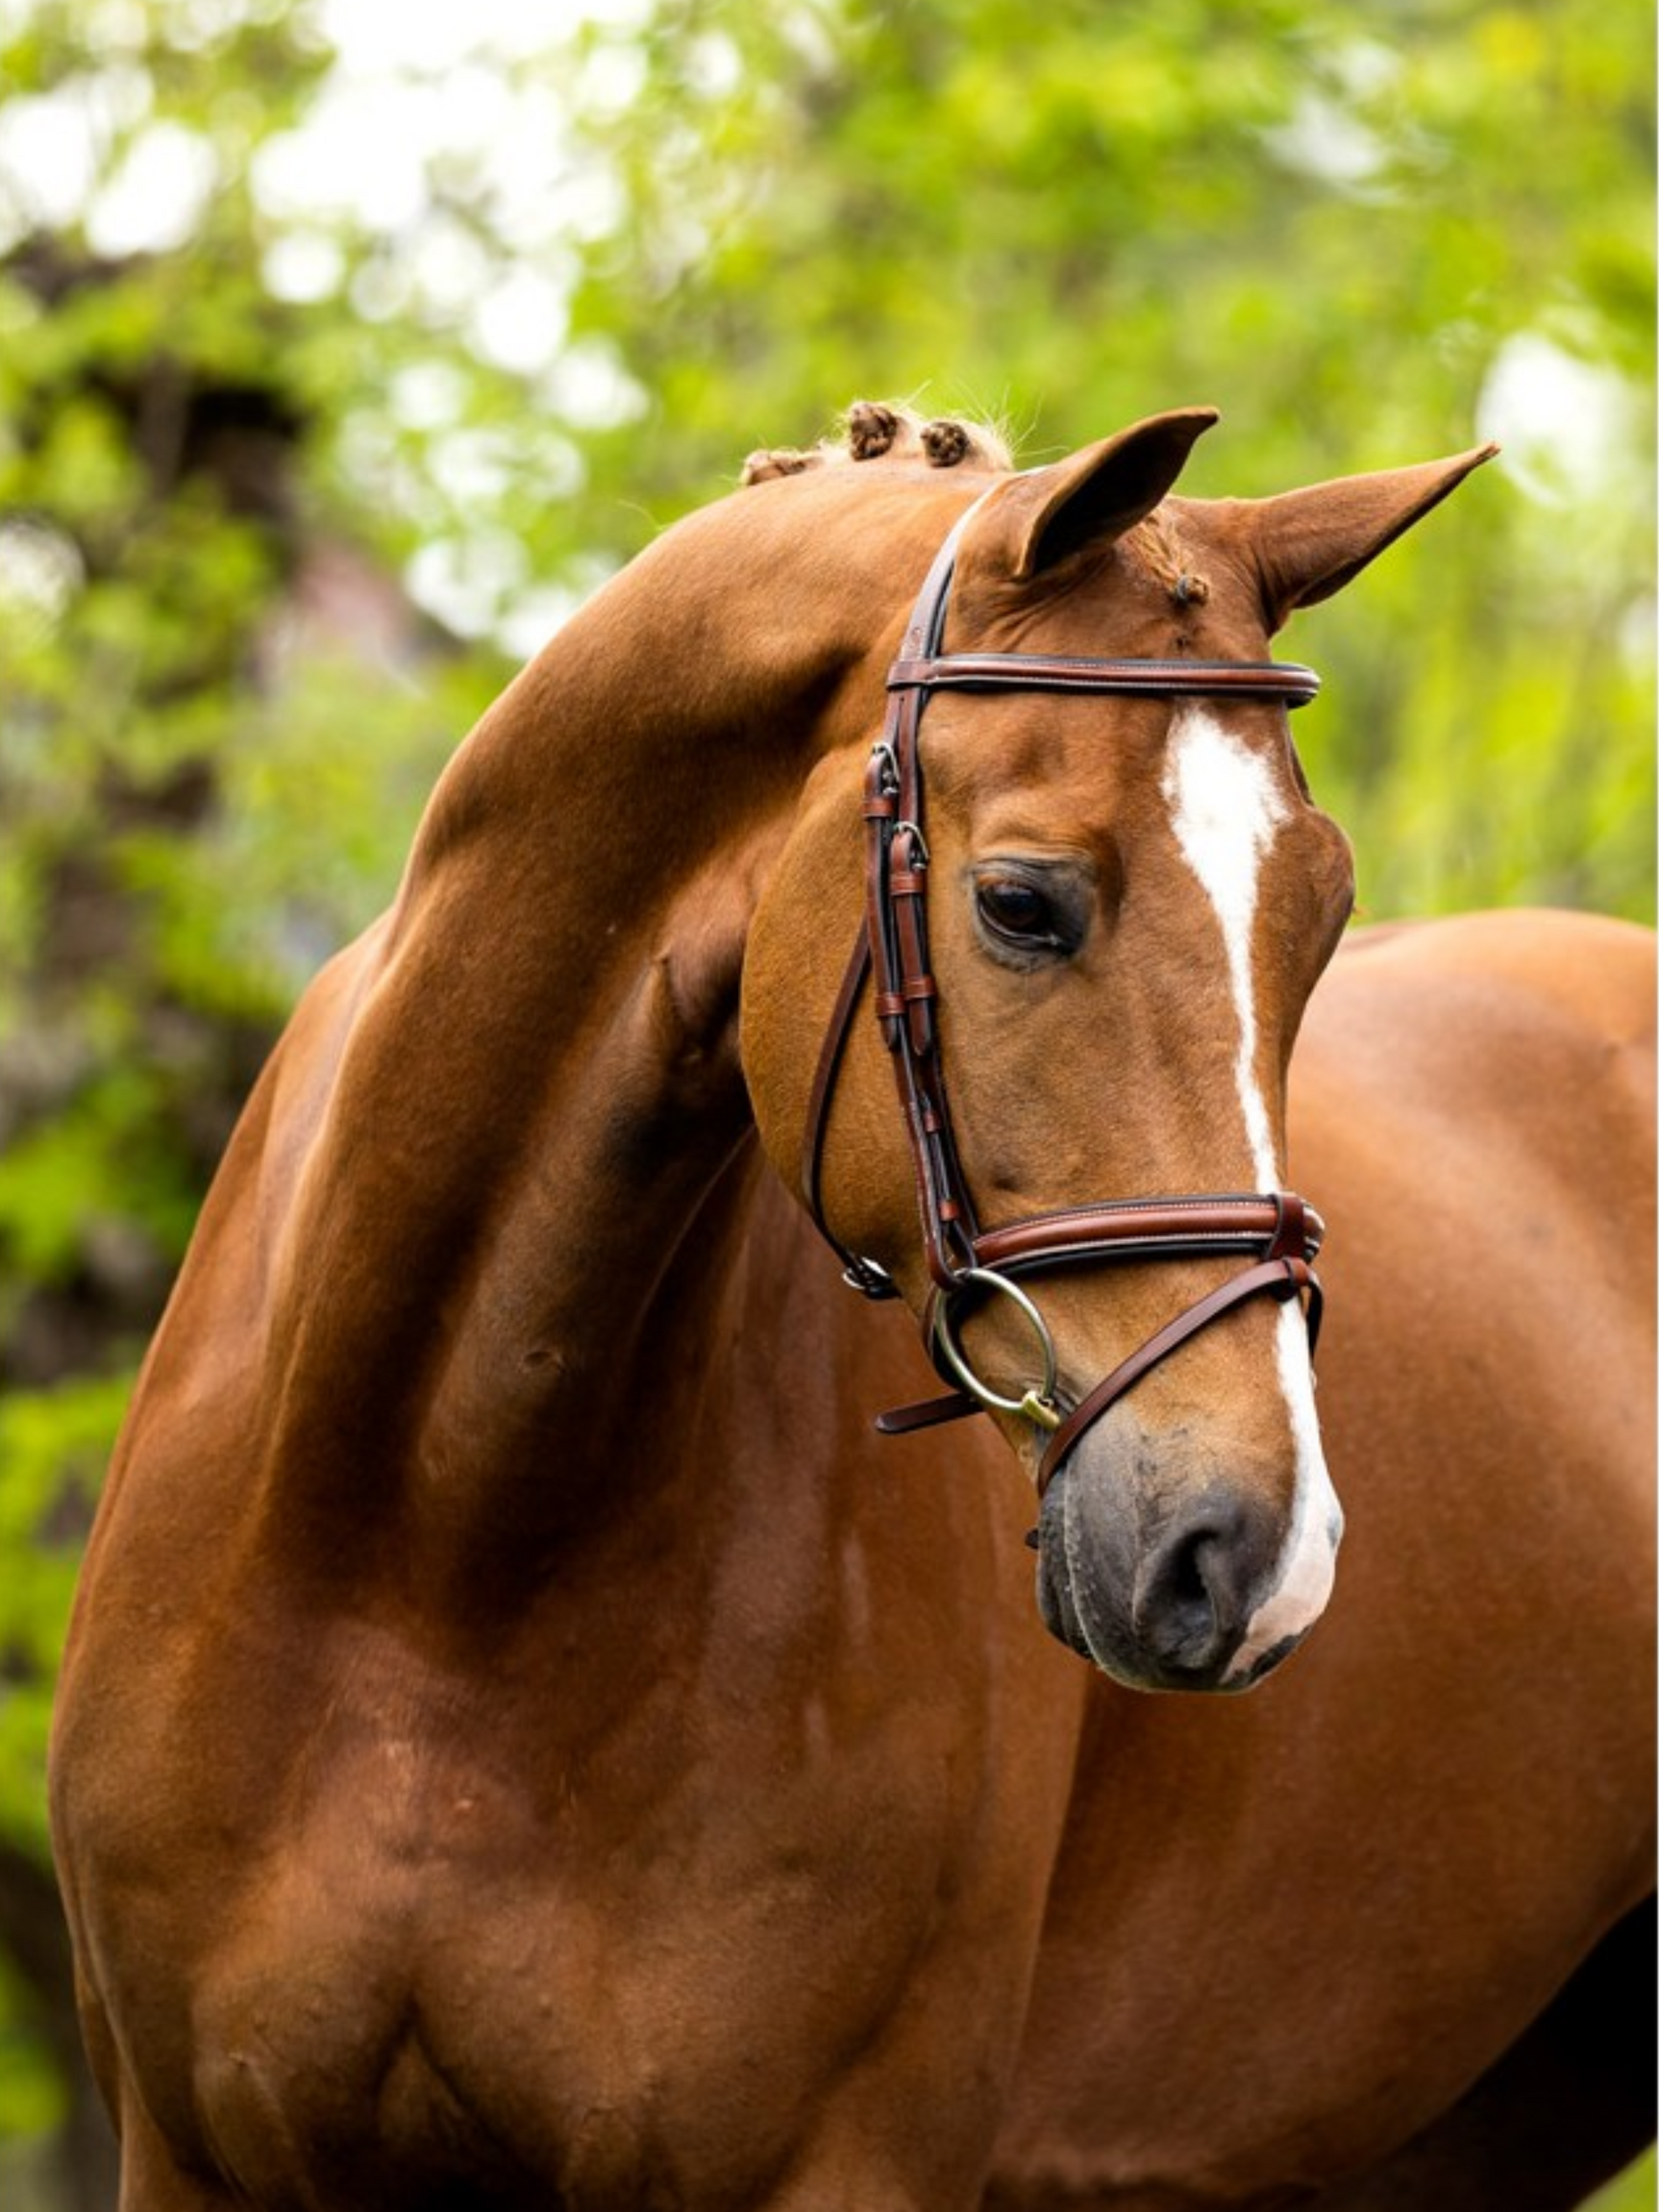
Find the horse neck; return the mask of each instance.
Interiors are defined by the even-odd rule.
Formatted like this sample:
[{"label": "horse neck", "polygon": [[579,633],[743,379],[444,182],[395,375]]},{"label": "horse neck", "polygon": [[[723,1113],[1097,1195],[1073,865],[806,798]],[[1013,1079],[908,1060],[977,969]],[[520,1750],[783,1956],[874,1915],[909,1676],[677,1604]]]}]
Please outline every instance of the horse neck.
[{"label": "horse neck", "polygon": [[[758,1176],[734,1035],[743,945],[756,888],[812,759],[871,717],[870,639],[842,635],[846,607],[902,606],[938,521],[886,532],[892,579],[871,576],[795,605],[777,582],[803,534],[756,508],[738,532],[699,517],[633,566],[505,694],[458,754],[433,798],[394,911],[289,1037],[270,1093],[264,1160],[291,1160],[266,1331],[272,1495],[298,1482],[317,1493],[304,1525],[382,1527],[388,1491],[453,1494],[501,1527],[500,1486],[532,1465],[542,1519],[569,1512],[602,1480],[613,1496],[652,1454],[640,1407],[662,1408],[727,1320],[716,1289],[744,1235]],[[557,1439],[558,1479],[547,1481],[547,1439]]]}]

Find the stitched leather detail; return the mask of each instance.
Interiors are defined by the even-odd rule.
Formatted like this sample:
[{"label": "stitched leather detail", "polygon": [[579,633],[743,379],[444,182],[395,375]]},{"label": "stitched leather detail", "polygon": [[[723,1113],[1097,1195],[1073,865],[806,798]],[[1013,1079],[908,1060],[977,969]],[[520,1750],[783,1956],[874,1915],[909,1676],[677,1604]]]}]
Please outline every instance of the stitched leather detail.
[{"label": "stitched leather detail", "polygon": [[1254,695],[1297,707],[1310,702],[1320,691],[1320,679],[1311,668],[1293,662],[1230,662],[1095,659],[1090,657],[958,654],[897,659],[887,675],[888,688],[1043,689],[1126,695]]}]

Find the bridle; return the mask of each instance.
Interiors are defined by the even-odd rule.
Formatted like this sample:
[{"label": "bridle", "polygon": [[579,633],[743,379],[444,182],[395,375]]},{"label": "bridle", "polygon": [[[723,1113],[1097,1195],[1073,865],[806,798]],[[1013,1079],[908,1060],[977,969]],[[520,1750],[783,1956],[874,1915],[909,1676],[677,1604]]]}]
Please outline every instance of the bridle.
[{"label": "bridle", "polygon": [[[1325,1232],[1320,1216],[1294,1192],[1197,1194],[1098,1202],[982,1229],[970,1196],[948,1108],[936,1017],[939,991],[929,967],[920,726],[927,702],[937,689],[1250,697],[1300,707],[1317,695],[1319,677],[1302,664],[941,652],[952,576],[970,507],[935,555],[887,682],[887,715],[865,775],[866,912],[827,1029],[809,1098],[802,1158],[803,1195],[821,1231],[842,1259],[847,1282],[873,1300],[899,1295],[886,1271],[845,1247],[826,1223],[821,1197],[822,1155],[836,1075],[865,979],[874,979],[875,1013],[891,1058],[915,1177],[930,1292],[922,1326],[934,1363],[954,1387],[946,1395],[879,1415],[877,1429],[893,1435],[987,1409],[1023,1415],[1050,1433],[1036,1480],[1040,1498],[1077,1438],[1148,1372],[1203,1328],[1246,1301],[1264,1294],[1282,1301],[1305,1294],[1310,1355],[1317,1338],[1324,1295],[1311,1265]],[[1243,1255],[1251,1262],[1167,1323],[1068,1410],[1058,1402],[1055,1347],[1039,1308],[1018,1279],[1062,1264]],[[1015,1399],[993,1390],[972,1369],[958,1340],[962,1307],[983,1292],[1006,1296],[1025,1315],[1038,1347],[1043,1376]]]}]

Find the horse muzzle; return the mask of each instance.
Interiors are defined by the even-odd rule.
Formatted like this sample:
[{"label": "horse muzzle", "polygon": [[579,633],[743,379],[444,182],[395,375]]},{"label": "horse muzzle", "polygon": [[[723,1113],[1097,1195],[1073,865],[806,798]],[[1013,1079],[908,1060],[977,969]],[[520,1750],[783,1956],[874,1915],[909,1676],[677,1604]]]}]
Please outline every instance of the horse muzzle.
[{"label": "horse muzzle", "polygon": [[1223,1461],[1185,1432],[1154,1438],[1120,1409],[1112,1421],[1093,1428],[1070,1452],[1045,1492],[1038,1528],[1037,1601],[1044,1623],[1059,1640],[1129,1688],[1178,1691],[1238,1691],[1253,1686],[1283,1660],[1316,1623],[1330,1593],[1342,1520],[1327,1479],[1313,1484],[1300,1468],[1287,1503],[1282,1470]]}]

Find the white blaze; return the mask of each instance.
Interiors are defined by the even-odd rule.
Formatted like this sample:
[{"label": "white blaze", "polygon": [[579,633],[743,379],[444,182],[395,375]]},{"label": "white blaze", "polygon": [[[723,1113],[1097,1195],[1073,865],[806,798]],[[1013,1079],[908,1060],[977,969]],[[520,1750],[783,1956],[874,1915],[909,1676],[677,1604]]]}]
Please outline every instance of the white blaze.
[{"label": "white blaze", "polygon": [[[1238,1029],[1234,1074],[1246,1136],[1259,1190],[1275,1190],[1281,1179],[1258,1076],[1252,950],[1261,867],[1288,808],[1267,761],[1227,733],[1205,708],[1188,703],[1179,709],[1172,728],[1162,789],[1183,857],[1210,900],[1221,927]],[[1245,1675],[1264,1652],[1311,1625],[1325,1606],[1331,1585],[1342,1514],[1327,1474],[1319,1434],[1304,1322],[1294,1301],[1278,1309],[1275,1360],[1295,1451],[1297,1474],[1291,1524],[1274,1590],[1253,1618],[1227,1678]]]}]

